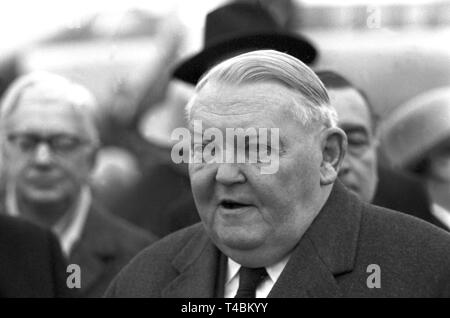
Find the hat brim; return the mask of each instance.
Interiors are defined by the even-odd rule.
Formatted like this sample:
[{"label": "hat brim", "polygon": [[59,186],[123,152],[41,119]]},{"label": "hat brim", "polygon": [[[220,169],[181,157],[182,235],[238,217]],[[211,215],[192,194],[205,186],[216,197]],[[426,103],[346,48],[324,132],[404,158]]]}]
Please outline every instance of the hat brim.
[{"label": "hat brim", "polygon": [[197,54],[187,59],[177,66],[173,73],[174,77],[183,81],[196,85],[203,74],[216,64],[226,57],[232,56],[234,52],[239,53],[246,51],[264,49],[271,49],[286,53],[297,58],[306,64],[312,64],[316,59],[318,54],[316,49],[307,40],[300,36],[283,33],[272,33],[268,34],[251,34],[223,40],[207,47]]},{"label": "hat brim", "polygon": [[429,154],[435,150],[443,147],[447,147],[450,142],[450,129],[446,136],[439,139],[429,145],[421,147],[421,151],[416,153],[409,158],[405,159],[405,163],[400,166],[410,173],[419,175],[426,171],[420,171],[421,165],[429,158]]}]

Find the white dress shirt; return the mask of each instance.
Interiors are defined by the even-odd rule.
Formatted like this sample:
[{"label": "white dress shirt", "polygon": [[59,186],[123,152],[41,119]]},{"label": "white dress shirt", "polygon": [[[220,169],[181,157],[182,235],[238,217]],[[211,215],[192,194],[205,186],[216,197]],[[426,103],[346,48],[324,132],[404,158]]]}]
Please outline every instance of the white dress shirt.
[{"label": "white dress shirt", "polygon": [[[84,186],[81,190],[77,204],[74,213],[66,216],[57,223],[52,229],[58,238],[63,252],[67,256],[69,256],[73,246],[77,242],[81,236],[92,201],[92,196],[90,188],[88,186]],[[8,187],[6,194],[6,212],[12,216],[19,216],[20,212],[18,209],[15,191]]]},{"label": "white dress shirt", "polygon": [[[270,292],[276,282],[284,269],[290,257],[290,254],[283,259],[279,262],[273,265],[266,268],[268,275],[256,289],[256,298],[266,298]],[[225,292],[224,294],[225,298],[234,298],[238,290],[239,284],[239,272],[241,265],[232,260],[233,259],[228,258],[227,271],[227,275],[225,285]]]},{"label": "white dress shirt", "polygon": [[450,211],[447,210],[441,206],[435,203],[433,203],[431,208],[431,212],[435,218],[439,220],[442,224],[444,224],[447,229],[450,230]]}]

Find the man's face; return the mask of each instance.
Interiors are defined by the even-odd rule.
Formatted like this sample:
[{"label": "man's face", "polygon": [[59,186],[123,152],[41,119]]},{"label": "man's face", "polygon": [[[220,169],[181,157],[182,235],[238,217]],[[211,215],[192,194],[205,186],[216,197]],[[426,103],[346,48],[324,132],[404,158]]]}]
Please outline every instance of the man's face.
[{"label": "man's face", "polygon": [[274,83],[261,83],[236,86],[213,84],[205,85],[198,95],[192,109],[191,125],[193,120],[202,120],[203,130],[213,127],[220,129],[225,137],[227,128],[279,128],[279,150],[272,144],[272,151],[279,151],[279,170],[272,174],[261,174],[261,163],[190,163],[189,170],[192,189],[198,210],[207,232],[215,243],[224,253],[240,263],[249,266],[255,265],[262,266],[268,265],[286,255],[297,243],[320,209],[320,167],[322,159],[320,127],[306,129],[285,110],[294,97],[293,91]]},{"label": "man's face", "polygon": [[344,184],[349,189],[355,193],[363,200],[367,202],[371,202],[374,196],[377,183],[377,158],[375,137],[373,136],[370,112],[367,104],[361,95],[355,89],[349,88],[341,89],[328,89],[331,104],[335,107],[339,119],[338,126],[347,134],[348,140],[348,150],[339,173],[339,178]]},{"label": "man's face", "polygon": [[63,101],[52,99],[45,99],[33,93],[33,88],[29,88],[23,94],[17,107],[8,118],[4,133],[3,152],[5,169],[9,183],[14,185],[17,196],[32,202],[41,203],[56,203],[62,200],[72,199],[77,196],[82,185],[86,183],[94,162],[95,149],[90,145],[86,127],[87,120],[73,109],[74,108]]}]

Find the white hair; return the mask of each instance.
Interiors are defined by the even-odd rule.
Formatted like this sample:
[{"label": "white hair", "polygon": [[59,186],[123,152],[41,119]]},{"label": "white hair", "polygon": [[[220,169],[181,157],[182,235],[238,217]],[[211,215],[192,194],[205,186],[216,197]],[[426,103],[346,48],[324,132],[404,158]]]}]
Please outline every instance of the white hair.
[{"label": "white hair", "polygon": [[98,123],[98,107],[96,99],[88,89],[81,85],[63,77],[49,72],[37,71],[22,76],[16,79],[9,87],[6,91],[0,104],[0,123],[1,129],[4,129],[7,118],[14,113],[20,103],[20,99],[26,90],[32,88],[38,91],[39,95],[45,98],[53,99],[66,102],[89,123],[86,127],[89,136],[94,142],[98,142],[99,138]]},{"label": "white hair", "polygon": [[272,50],[258,50],[239,55],[224,61],[214,67],[205,74],[200,80],[196,87],[194,95],[187,104],[185,110],[189,121],[191,118],[191,111],[196,97],[201,90],[208,82],[225,83],[233,85],[238,85],[244,83],[275,82],[298,93],[289,108],[295,119],[301,122],[305,127],[315,122],[320,122],[329,127],[335,127],[337,124],[337,114],[334,108],[330,104],[327,92],[323,84],[313,71],[307,66],[299,60],[287,54]]}]

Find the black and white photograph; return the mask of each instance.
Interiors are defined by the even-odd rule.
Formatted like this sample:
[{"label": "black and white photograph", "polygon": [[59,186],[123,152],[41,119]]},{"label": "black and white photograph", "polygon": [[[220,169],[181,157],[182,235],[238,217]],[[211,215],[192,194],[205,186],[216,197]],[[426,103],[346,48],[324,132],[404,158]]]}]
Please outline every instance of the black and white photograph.
[{"label": "black and white photograph", "polygon": [[162,303],[176,314],[190,313],[207,315],[278,312],[277,298],[290,303],[299,298],[450,298],[450,0],[131,0],[103,1],[18,0],[1,2],[0,23],[0,298],[160,298],[177,300]]}]

